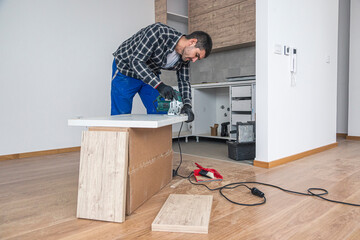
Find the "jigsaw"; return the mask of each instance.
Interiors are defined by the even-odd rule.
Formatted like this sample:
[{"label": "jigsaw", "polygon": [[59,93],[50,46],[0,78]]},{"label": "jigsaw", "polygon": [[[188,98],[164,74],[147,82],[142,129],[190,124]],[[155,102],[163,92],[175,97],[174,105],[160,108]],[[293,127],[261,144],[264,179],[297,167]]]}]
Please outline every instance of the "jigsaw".
[{"label": "jigsaw", "polygon": [[180,115],[181,110],[183,106],[183,104],[180,92],[176,91],[176,97],[172,100],[168,100],[164,99],[161,95],[158,96],[154,102],[154,103],[157,102],[157,106],[156,109],[158,112],[165,111],[166,111],[168,115]]}]

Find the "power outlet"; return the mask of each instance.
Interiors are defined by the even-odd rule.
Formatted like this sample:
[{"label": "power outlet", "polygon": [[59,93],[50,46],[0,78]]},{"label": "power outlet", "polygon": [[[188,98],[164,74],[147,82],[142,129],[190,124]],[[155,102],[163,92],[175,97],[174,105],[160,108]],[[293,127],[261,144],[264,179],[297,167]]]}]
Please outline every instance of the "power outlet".
[{"label": "power outlet", "polygon": [[288,56],[290,54],[290,50],[291,50],[290,46],[286,46],[285,44],[284,49],[284,55]]}]

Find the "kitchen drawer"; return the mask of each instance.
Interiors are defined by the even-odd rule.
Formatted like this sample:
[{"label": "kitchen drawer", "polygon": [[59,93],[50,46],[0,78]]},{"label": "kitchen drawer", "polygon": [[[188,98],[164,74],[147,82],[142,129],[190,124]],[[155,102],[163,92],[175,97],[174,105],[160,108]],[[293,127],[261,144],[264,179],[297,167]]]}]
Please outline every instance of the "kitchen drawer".
[{"label": "kitchen drawer", "polygon": [[238,86],[236,87],[232,87],[232,97],[251,97],[251,86]]},{"label": "kitchen drawer", "polygon": [[236,125],[236,122],[244,122],[251,121],[251,114],[232,114],[231,121],[232,119],[232,123],[230,124],[235,125]]},{"label": "kitchen drawer", "polygon": [[252,110],[251,105],[251,100],[232,100],[232,111],[250,111]]}]

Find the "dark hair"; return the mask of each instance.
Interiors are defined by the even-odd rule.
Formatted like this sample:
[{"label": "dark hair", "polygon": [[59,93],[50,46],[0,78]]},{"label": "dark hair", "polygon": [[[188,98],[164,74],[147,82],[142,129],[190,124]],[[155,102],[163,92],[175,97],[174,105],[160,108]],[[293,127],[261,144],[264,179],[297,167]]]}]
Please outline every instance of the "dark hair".
[{"label": "dark hair", "polygon": [[205,51],[205,58],[209,56],[211,52],[212,48],[212,40],[210,36],[210,35],[205,32],[201,31],[195,31],[190,34],[186,35],[185,36],[186,39],[197,39],[197,43],[196,43],[195,47],[200,49],[200,50],[204,49]]}]

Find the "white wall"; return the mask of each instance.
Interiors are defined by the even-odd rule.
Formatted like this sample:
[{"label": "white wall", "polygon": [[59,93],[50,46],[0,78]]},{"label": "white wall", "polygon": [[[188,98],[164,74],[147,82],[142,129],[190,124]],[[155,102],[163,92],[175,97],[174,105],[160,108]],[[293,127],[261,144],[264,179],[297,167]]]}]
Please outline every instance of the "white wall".
[{"label": "white wall", "polygon": [[360,136],[360,82],[359,78],[360,74],[360,37],[360,0],[351,0],[350,27],[350,49],[349,72],[349,111],[348,134],[350,136]]},{"label": "white wall", "polygon": [[349,42],[350,20],[350,0],[339,0],[339,23],[338,46],[338,71],[337,80],[338,78],[337,87],[337,133],[348,133],[348,110],[349,72]]},{"label": "white wall", "polygon": [[[257,160],[269,162],[336,142],[337,71],[338,17],[338,0],[320,0],[316,1],[308,0],[276,0],[266,1],[257,1],[257,28],[263,29],[264,33],[257,29],[257,61],[256,65],[257,83]],[[274,48],[275,44],[287,45],[298,48],[298,60],[295,86],[291,86],[290,63],[289,56],[274,54]],[[330,62],[326,62],[329,56]]]},{"label": "white wall", "polygon": [[110,93],[112,54],[123,40],[129,37],[141,28],[154,22],[154,1],[144,0],[121,1],[113,0],[104,1],[98,0],[21,0],[17,1],[3,0],[0,3],[0,135],[0,155],[79,146],[81,129],[67,126],[67,119],[79,116],[85,117],[106,115],[110,114]]},{"label": "white wall", "polygon": [[268,99],[268,80],[269,64],[268,57],[269,53],[268,46],[268,36],[269,38],[268,29],[269,28],[268,23],[269,18],[268,9],[269,1],[264,0],[262,1],[257,1],[256,8],[256,159],[260,161],[267,161],[269,152],[269,128],[268,119],[269,115],[268,111],[269,107],[267,99]]}]

